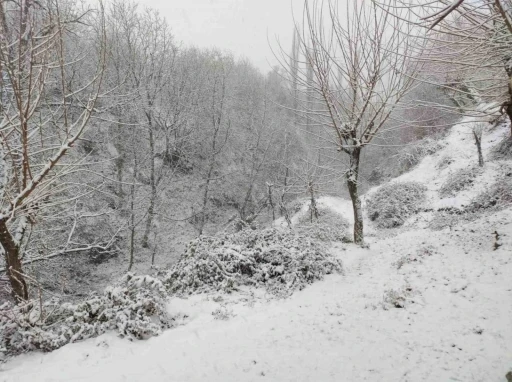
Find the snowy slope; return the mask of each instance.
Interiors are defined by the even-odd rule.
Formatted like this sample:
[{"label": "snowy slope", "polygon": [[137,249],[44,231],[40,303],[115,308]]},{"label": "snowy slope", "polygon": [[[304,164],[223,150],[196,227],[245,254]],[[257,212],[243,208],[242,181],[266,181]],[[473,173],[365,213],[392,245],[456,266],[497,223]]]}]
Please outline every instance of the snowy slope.
[{"label": "snowy slope", "polygon": [[[459,170],[472,167],[478,164],[477,150],[471,129],[474,120],[470,117],[466,117],[458,124],[452,127],[446,138],[441,141],[444,147],[432,155],[425,157],[413,170],[395,178],[390,182],[414,181],[422,183],[428,187],[428,204],[430,208],[454,207],[460,207],[468,204],[472,198],[481,192],[497,178],[500,163],[486,161],[485,170],[476,180],[472,188],[461,192],[454,197],[440,199],[437,193],[449,176]],[[490,126],[483,132],[482,143],[482,149],[485,160],[489,155],[491,149],[506,137],[510,135],[510,129],[508,124],[501,124],[496,127]],[[443,168],[438,167],[443,158],[450,158],[450,164]],[[377,187],[368,192],[368,194],[374,192],[379,188]]]},{"label": "snowy slope", "polygon": [[[381,239],[369,237],[370,249],[363,249],[350,245],[336,245],[332,249],[344,261],[345,275],[332,275],[285,300],[268,299],[261,291],[248,291],[232,296],[196,296],[187,300],[173,299],[169,301],[169,310],[189,315],[187,324],[145,341],[129,342],[110,334],[64,347],[49,354],[34,353],[18,357],[1,366],[0,381],[109,381],[341,381],[505,381],[504,376],[512,367],[512,210],[505,210],[471,222],[464,222],[446,231],[429,231],[412,222],[392,236]],[[499,163],[487,163],[485,172],[469,190],[456,199],[439,199],[436,192],[450,173],[476,162],[476,151],[470,134],[464,125],[456,125],[446,139],[446,147],[434,155],[426,158],[412,171],[396,179],[423,181],[429,188],[429,203],[439,206],[464,204],[493,181]],[[484,156],[507,132],[507,126],[484,133]],[[351,218],[350,202],[324,196],[321,203]],[[436,166],[441,157],[449,153],[455,161],[440,173]],[[499,232],[501,246],[494,251],[494,231]]]}]

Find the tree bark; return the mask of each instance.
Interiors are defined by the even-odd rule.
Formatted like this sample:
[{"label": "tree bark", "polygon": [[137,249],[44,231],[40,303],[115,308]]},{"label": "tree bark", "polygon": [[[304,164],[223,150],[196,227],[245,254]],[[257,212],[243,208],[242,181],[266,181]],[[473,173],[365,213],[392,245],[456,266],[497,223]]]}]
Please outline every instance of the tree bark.
[{"label": "tree bark", "polygon": [[319,217],[317,206],[316,203],[316,199],[314,193],[314,184],[312,180],[311,179],[308,183],[308,190],[310,194],[310,222],[312,223],[315,217],[317,221]]},{"label": "tree bark", "polygon": [[153,131],[153,127],[151,115],[147,114],[149,129],[150,160],[150,183],[151,191],[147,216],[145,231],[142,240],[141,244],[143,248],[149,248],[149,235],[151,231],[152,224],[154,216],[154,211],[157,194],[157,189],[155,171],[155,140]]},{"label": "tree bark", "polygon": [[508,78],[508,99],[502,106],[502,112],[504,111],[507,115],[511,123],[510,128],[511,126],[511,136],[512,134],[512,57],[508,56],[507,56],[504,61],[505,61],[505,65],[504,65]]},{"label": "tree bark", "polygon": [[512,71],[510,70],[506,72],[509,76],[508,91],[509,95],[509,99],[505,106],[505,111],[511,123],[510,125],[511,129],[511,137],[512,135]]},{"label": "tree bark", "polygon": [[475,139],[475,143],[477,148],[478,154],[478,162],[480,167],[483,167],[484,165],[484,160],[482,152],[481,141],[482,136],[477,133],[478,132],[473,131],[473,135]]},{"label": "tree bark", "polygon": [[19,251],[19,247],[12,236],[7,227],[5,220],[0,220],[0,243],[4,250],[7,273],[12,289],[12,295],[16,302],[24,301],[28,300],[28,288],[23,274]]},{"label": "tree bark", "polygon": [[346,176],[347,176],[347,184],[353,207],[354,217],[354,243],[360,245],[364,245],[363,219],[361,201],[358,188],[358,180],[360,159],[361,147],[355,147],[350,153],[350,166]]}]

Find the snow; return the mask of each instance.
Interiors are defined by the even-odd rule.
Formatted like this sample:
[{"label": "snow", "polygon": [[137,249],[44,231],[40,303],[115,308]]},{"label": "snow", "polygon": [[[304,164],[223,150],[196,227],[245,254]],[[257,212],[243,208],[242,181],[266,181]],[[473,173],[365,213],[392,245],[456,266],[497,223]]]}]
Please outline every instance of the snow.
[{"label": "snow", "polygon": [[[421,229],[416,220],[391,234],[371,235],[366,239],[371,247],[364,249],[353,245],[337,244],[331,249],[344,263],[345,275],[331,275],[284,300],[271,298],[261,290],[247,289],[232,295],[199,295],[186,299],[170,298],[168,308],[171,313],[183,313],[188,316],[180,326],[148,340],[129,342],[111,334],[69,345],[49,354],[33,353],[19,356],[1,365],[0,382],[44,381],[155,381],[467,381],[505,381],[505,375],[512,367],[512,209],[483,215],[478,220],[462,222],[444,231]],[[493,181],[498,173],[500,163],[488,162],[473,186],[454,198],[438,199],[437,192],[450,173],[477,163],[476,149],[468,125],[460,124],[455,126],[445,140],[446,147],[433,155],[425,158],[417,167],[393,181],[416,181],[424,183],[429,188],[429,202],[431,206],[463,205]],[[351,202],[328,196],[319,198],[318,204],[338,212],[353,220]],[[507,134],[508,126],[502,126],[484,133],[482,144],[485,156]],[[405,298],[404,308],[394,308],[385,303],[385,297],[394,293]],[[436,167],[443,155],[450,155],[454,162],[441,171]],[[292,223],[308,210],[305,205],[292,219]],[[499,248],[495,249],[495,230],[500,234]]]},{"label": "snow", "polygon": [[[463,191],[455,197],[439,198],[438,191],[449,176],[459,170],[473,166],[478,164],[477,150],[472,132],[473,123],[480,123],[474,121],[474,117],[464,117],[460,123],[452,127],[447,137],[443,140],[445,147],[434,154],[426,157],[412,170],[392,180],[392,182],[407,182],[411,181],[423,183],[428,188],[426,205],[430,208],[436,209],[446,207],[454,207],[459,208],[465,206],[477,195],[486,189],[496,178],[501,164],[496,162],[485,162],[484,171],[475,181],[473,187]],[[511,133],[508,125],[501,124],[496,128],[483,132],[482,141],[482,149],[485,160],[493,147]],[[450,157],[452,161],[448,166],[442,169],[437,168],[443,157]],[[367,194],[374,192],[378,187],[371,189]]]},{"label": "snow", "polygon": [[[170,300],[171,311],[190,314],[187,324],[146,341],[128,342],[110,334],[91,340],[70,345],[49,354],[31,354],[18,357],[3,366],[0,380],[5,381],[175,381],[249,381],[263,379],[274,381],[362,381],[366,380],[415,381],[502,381],[512,362],[512,304],[511,259],[508,250],[512,244],[512,226],[509,211],[490,217],[480,235],[472,234],[471,229],[481,229],[482,222],[470,224],[448,234],[418,230],[408,231],[391,238],[372,243],[369,250],[352,247],[334,249],[345,262],[346,276],[330,276],[285,300],[266,300],[262,295],[252,298],[242,295],[230,297],[233,301],[215,302],[213,296],[196,296],[188,300]],[[407,284],[412,290],[412,301],[403,309],[382,309],[381,302],[386,290],[404,288]],[[420,263],[406,264],[399,271],[392,265],[399,255],[408,254],[423,246],[432,246],[436,251]],[[224,304],[235,316],[225,321],[216,320],[212,313]],[[491,233],[496,228],[506,239],[500,249],[492,251]]]},{"label": "snow", "polygon": [[[349,229],[351,230],[354,223],[354,216],[351,201],[333,196],[327,195],[319,197],[316,202],[318,209],[326,208],[345,217],[349,225]],[[294,227],[302,217],[309,213],[309,208],[310,202],[308,201],[304,202],[300,210],[292,216],[290,220]],[[280,217],[274,221],[274,226],[281,227],[286,227],[287,225],[284,217]]]}]

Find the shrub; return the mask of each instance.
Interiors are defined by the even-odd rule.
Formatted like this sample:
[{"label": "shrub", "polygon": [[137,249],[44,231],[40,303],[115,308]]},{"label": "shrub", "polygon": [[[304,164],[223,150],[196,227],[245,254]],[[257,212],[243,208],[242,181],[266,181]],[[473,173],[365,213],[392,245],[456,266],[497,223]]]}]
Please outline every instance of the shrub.
[{"label": "shrub", "polygon": [[490,154],[490,159],[495,160],[503,160],[512,158],[512,137],[509,136],[504,139],[497,145],[493,148]]},{"label": "shrub", "polygon": [[23,305],[13,307],[5,303],[0,309],[0,340],[3,351],[9,354],[14,354],[37,349],[49,351],[59,348],[66,344],[97,336],[111,330],[116,330],[120,336],[132,339],[141,339],[160,334],[161,330],[170,326],[172,321],[166,312],[164,302],[165,290],[161,281],[149,276],[136,276],[128,274],[115,286],[107,288],[103,295],[94,296],[82,302],[76,304],[70,303],[61,304],[57,301],[50,301],[40,305],[36,300]]},{"label": "shrub", "polygon": [[232,292],[242,285],[260,286],[266,288],[269,293],[282,297],[290,295],[295,289],[302,289],[308,284],[321,279],[327,274],[342,273],[341,261],[332,256],[317,242],[287,229],[269,229],[260,231],[245,230],[235,234],[226,234],[215,237],[201,237],[191,242],[177,264],[163,276],[164,283],[170,292],[183,295],[214,291]]},{"label": "shrub", "polygon": [[457,193],[464,190],[469,188],[473,185],[474,181],[478,175],[480,175],[483,171],[481,167],[474,166],[474,167],[467,168],[461,169],[451,174],[446,181],[441,187],[438,194],[442,197],[446,197],[453,196]]},{"label": "shrub", "polygon": [[367,211],[371,220],[375,222],[379,228],[391,228],[401,226],[407,218],[418,212],[419,207],[425,200],[426,187],[420,183],[414,182],[393,182],[380,187],[377,191],[369,195],[367,199]]},{"label": "shrub", "polygon": [[400,257],[400,258],[392,264],[399,270],[406,264],[421,263],[425,257],[431,256],[435,253],[435,249],[431,246],[425,246],[417,249],[416,253],[411,253]]},{"label": "shrub", "polygon": [[508,166],[504,166],[501,170],[501,175],[496,182],[491,185],[483,192],[475,197],[467,208],[467,212],[474,212],[481,209],[497,209],[497,210],[509,207],[512,203],[512,167]]},{"label": "shrub", "polygon": [[410,301],[411,301],[412,291],[411,287],[406,285],[404,288],[396,289],[390,289],[386,290],[383,296],[382,305],[383,310],[389,310],[393,308],[405,308]]},{"label": "shrub", "polygon": [[414,143],[414,144],[406,146],[406,147],[395,155],[398,163],[399,169],[400,174],[404,173],[408,171],[414,167],[426,156],[431,155],[435,153],[444,147],[440,142],[434,139],[428,137]]},{"label": "shrub", "polygon": [[454,162],[454,160],[451,155],[446,154],[441,157],[436,166],[438,168],[436,169],[442,170],[446,168]]},{"label": "shrub", "polygon": [[327,208],[318,207],[318,220],[314,217],[312,223],[311,221],[309,212],[299,218],[297,225],[295,228],[299,235],[308,236],[324,242],[343,241],[347,241],[349,223],[342,215]]}]

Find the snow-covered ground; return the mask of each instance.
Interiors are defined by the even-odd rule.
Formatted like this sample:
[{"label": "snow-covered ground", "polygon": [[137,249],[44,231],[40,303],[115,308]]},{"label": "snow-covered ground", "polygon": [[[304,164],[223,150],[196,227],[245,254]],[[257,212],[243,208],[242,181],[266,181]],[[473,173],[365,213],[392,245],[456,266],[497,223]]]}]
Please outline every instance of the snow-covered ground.
[{"label": "snow-covered ground", "polygon": [[[209,295],[195,296],[187,300],[173,299],[169,301],[169,310],[189,315],[186,324],[145,341],[129,342],[110,334],[64,347],[49,354],[33,353],[14,358],[1,366],[0,381],[145,381],[475,381],[505,381],[505,375],[512,367],[512,210],[504,210],[470,222],[463,222],[444,231],[432,231],[411,223],[387,237],[369,236],[370,249],[364,249],[351,245],[336,245],[331,249],[344,261],[345,275],[332,275],[285,300],[268,299],[261,291],[247,291],[231,296]],[[429,188],[429,202],[434,206],[459,205],[466,203],[495,178],[499,163],[487,163],[485,172],[478,178],[473,187],[455,199],[438,199],[437,191],[450,173],[476,162],[476,151],[470,132],[462,125],[457,125],[445,140],[446,148],[426,158],[414,170],[397,179],[423,181]],[[322,204],[351,218],[350,202],[324,196]],[[484,133],[484,155],[507,133],[507,127]],[[439,173],[437,162],[449,153],[454,162]],[[499,248],[495,249],[495,231],[500,235]]]}]

